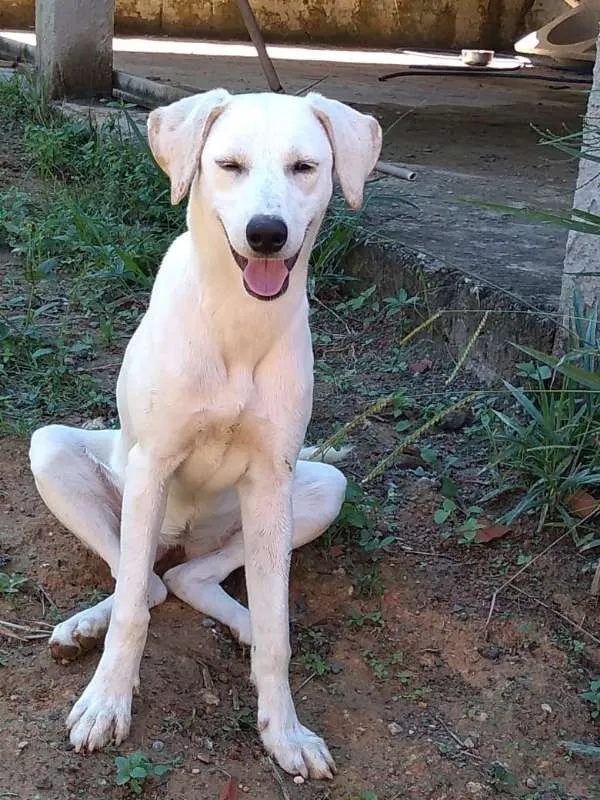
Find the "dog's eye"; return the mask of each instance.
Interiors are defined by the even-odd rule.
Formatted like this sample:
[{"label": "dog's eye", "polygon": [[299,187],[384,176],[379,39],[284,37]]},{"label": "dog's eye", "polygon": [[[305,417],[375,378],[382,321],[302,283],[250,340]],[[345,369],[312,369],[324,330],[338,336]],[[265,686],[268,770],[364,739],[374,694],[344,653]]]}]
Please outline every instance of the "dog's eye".
[{"label": "dog's eye", "polygon": [[243,168],[241,164],[235,161],[231,160],[226,160],[217,162],[218,166],[225,171],[234,173],[238,173],[242,172]]},{"label": "dog's eye", "polygon": [[314,163],[303,161],[296,161],[292,167],[292,171],[296,174],[300,174],[313,172],[316,168],[316,165]]}]

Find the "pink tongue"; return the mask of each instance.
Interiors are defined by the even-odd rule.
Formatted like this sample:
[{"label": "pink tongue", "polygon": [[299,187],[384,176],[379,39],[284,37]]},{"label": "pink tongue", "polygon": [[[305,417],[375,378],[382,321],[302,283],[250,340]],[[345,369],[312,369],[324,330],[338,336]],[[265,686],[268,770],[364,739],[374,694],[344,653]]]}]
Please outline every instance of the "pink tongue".
[{"label": "pink tongue", "polygon": [[243,272],[243,274],[247,287],[255,294],[264,297],[272,297],[280,292],[288,275],[288,271],[283,259],[275,259],[255,258],[249,260]]}]

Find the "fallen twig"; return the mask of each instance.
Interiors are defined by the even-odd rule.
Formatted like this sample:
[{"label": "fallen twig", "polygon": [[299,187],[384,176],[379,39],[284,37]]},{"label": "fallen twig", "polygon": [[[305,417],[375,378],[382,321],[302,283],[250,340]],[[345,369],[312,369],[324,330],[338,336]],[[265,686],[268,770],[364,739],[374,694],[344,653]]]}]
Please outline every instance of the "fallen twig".
[{"label": "fallen twig", "polygon": [[[487,629],[494,611],[497,596],[518,577],[529,568],[557,544],[569,535],[579,526],[583,524],[596,514],[598,508],[594,508],[591,512],[581,519],[576,521],[573,525],[550,544],[545,549],[517,571],[512,577],[507,580],[499,587],[493,593],[486,622],[484,627]],[[592,595],[593,593],[594,584],[592,584]]]},{"label": "fallen twig", "polygon": [[579,624],[562,613],[553,608],[535,596],[530,594],[515,586],[512,586],[512,589],[523,595],[546,609],[554,614],[580,632],[588,637],[596,644],[600,646],[600,639]]},{"label": "fallen twig", "polygon": [[294,93],[297,97],[298,96],[302,95],[315,87],[327,79],[330,76],[326,75],[313,81],[299,90]]},{"label": "fallen twig", "polygon": [[278,784],[281,791],[282,797],[286,800],[290,800],[290,796],[285,785],[283,778],[279,770],[274,762],[271,757],[268,757],[267,760],[270,764],[274,778]]},{"label": "fallen twig", "polygon": [[38,639],[43,639],[48,638],[51,634],[53,626],[41,621],[35,624],[41,626],[37,628],[27,625],[14,623],[4,620],[0,620],[0,635],[10,638],[25,642]]},{"label": "fallen twig", "polygon": [[464,754],[468,754],[469,756],[479,760],[481,760],[481,756],[477,754],[472,752],[466,745],[452,730],[445,722],[442,718],[436,715],[432,715],[435,720],[443,727],[446,732],[459,746]]},{"label": "fallen twig", "polygon": [[37,590],[41,596],[42,612],[45,616],[45,610],[44,599],[48,602],[50,606],[56,609],[57,605],[56,604],[44,588],[40,582],[30,580],[30,582]]},{"label": "fallen twig", "polygon": [[308,683],[316,677],[316,673],[312,672],[314,673],[311,674],[303,681],[300,684],[293,692],[294,696],[300,692]]},{"label": "fallen twig", "polygon": [[214,683],[211,676],[207,665],[204,663],[198,660],[199,666],[200,664],[203,679],[204,687],[207,691],[214,692]]}]

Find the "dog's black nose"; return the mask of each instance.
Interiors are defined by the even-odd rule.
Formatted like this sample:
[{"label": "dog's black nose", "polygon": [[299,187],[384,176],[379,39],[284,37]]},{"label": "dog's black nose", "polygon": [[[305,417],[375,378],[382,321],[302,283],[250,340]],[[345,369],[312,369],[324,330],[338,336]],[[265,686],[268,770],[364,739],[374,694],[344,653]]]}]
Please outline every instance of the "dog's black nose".
[{"label": "dog's black nose", "polygon": [[246,229],[246,234],[247,240],[252,250],[263,255],[267,255],[277,253],[285,245],[288,235],[287,225],[282,218],[271,215],[255,215],[250,220]]}]

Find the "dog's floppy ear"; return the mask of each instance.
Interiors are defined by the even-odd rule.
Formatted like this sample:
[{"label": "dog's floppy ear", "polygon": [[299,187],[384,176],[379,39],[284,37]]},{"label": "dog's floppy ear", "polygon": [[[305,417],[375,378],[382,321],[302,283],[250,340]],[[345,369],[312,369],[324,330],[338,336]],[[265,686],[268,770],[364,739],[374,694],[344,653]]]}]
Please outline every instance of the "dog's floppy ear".
[{"label": "dog's floppy ear", "polygon": [[186,196],[199,165],[203,147],[213,122],[225,108],[231,96],[225,89],[215,89],[204,93],[191,96],[152,111],[148,118],[148,131],[150,148],[159,166],[169,176],[171,184],[171,204],[176,205]]},{"label": "dog's floppy ear", "polygon": [[364,185],[367,177],[374,167],[381,151],[382,135],[380,125],[374,117],[363,114],[338,101],[325,98],[317,93],[309,93],[306,98],[325,130],[330,141],[334,158],[334,167],[346,200],[353,209],[358,209],[362,205]]}]

